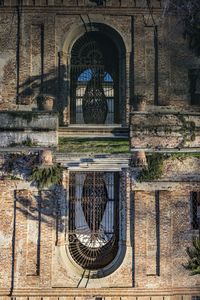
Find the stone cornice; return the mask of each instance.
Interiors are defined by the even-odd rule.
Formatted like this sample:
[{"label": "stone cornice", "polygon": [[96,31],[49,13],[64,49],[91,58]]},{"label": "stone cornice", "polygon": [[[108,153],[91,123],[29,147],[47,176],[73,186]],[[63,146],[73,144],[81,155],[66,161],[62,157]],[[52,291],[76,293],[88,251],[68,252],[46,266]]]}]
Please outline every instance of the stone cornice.
[{"label": "stone cornice", "polygon": [[[186,295],[200,295],[200,284],[195,287],[176,287],[161,289],[151,289],[123,287],[124,288],[104,288],[100,289],[78,288],[63,288],[41,289],[30,288],[24,289],[14,289],[12,293],[12,297],[31,296],[41,297],[46,296],[53,297],[58,296],[70,296],[74,297],[91,295],[94,296],[99,296],[100,293],[102,297],[103,296],[159,296],[163,296]],[[6,289],[0,289],[0,296],[10,296],[10,290]]]},{"label": "stone cornice", "polygon": [[188,190],[189,191],[198,191],[199,189],[199,181],[187,182],[182,182],[162,181],[156,181],[152,182],[148,181],[150,182],[144,182],[140,183],[138,182],[134,182],[132,185],[132,191],[144,191],[146,192],[158,190],[165,191],[177,191],[177,189],[179,189],[183,188]]},{"label": "stone cornice", "polygon": [[93,157],[86,157],[82,156],[76,157],[69,157],[71,156],[66,157],[62,154],[59,158],[58,154],[56,157],[56,161],[60,163],[65,167],[72,171],[85,171],[89,170],[108,171],[120,171],[121,169],[128,168],[129,166],[129,157],[127,156],[124,157],[123,155],[121,156],[119,155],[118,157],[102,155],[97,155]]},{"label": "stone cornice", "polygon": [[138,111],[131,113],[130,121],[130,129],[131,147],[131,151],[136,151],[140,150],[147,151],[154,150],[165,151],[170,150],[183,151],[199,151],[200,139],[200,113],[166,112],[156,112]]},{"label": "stone cornice", "polygon": [[[83,7],[79,7],[57,6],[41,6],[35,7],[29,6],[25,6],[22,8],[22,12],[26,13],[34,13],[34,14],[38,13],[42,14],[51,13],[56,15],[57,14],[75,15],[92,14],[110,15],[127,16],[131,16],[139,14],[149,14],[149,10],[146,8],[123,7],[109,7],[105,8]],[[0,14],[11,13],[16,10],[16,7],[4,6],[5,7],[1,7]],[[157,15],[157,14],[161,14],[162,10],[162,9],[158,8],[154,8],[153,12]]]}]

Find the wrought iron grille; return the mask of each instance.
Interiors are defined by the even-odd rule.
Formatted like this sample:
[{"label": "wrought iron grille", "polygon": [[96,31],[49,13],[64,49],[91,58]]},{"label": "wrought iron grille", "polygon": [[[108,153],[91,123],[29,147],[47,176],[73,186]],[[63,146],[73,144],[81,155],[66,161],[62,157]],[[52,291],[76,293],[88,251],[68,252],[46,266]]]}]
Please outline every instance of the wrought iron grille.
[{"label": "wrought iron grille", "polygon": [[117,50],[112,42],[106,37],[99,33],[89,32],[80,38],[75,44],[72,49],[71,62],[71,123],[80,124],[112,124],[118,122],[118,65]]},{"label": "wrought iron grille", "polygon": [[195,229],[199,229],[200,221],[200,192],[192,192],[191,195],[192,212],[192,228]]},{"label": "wrought iron grille", "polygon": [[69,250],[73,259],[81,266],[85,269],[93,270],[101,268],[109,264],[113,260],[116,255],[118,247],[118,185],[118,174],[109,172],[72,172],[70,175],[70,182],[69,213]]}]

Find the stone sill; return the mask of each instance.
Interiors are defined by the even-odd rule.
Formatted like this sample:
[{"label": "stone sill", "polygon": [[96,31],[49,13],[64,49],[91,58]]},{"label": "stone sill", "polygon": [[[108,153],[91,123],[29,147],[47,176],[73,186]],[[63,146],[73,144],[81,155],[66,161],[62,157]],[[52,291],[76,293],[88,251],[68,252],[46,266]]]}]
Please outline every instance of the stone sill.
[{"label": "stone sill", "polygon": [[163,106],[161,110],[161,108],[156,110],[151,109],[153,110],[148,109],[144,111],[134,111],[130,112],[130,114],[131,116],[136,114],[143,115],[141,114],[148,115],[154,115],[154,114],[158,116],[161,115],[174,115],[181,116],[179,115],[194,116],[200,116],[200,108],[199,111],[187,111],[189,110],[184,111],[180,111],[178,107],[177,106],[177,111],[176,111],[170,107],[168,108],[170,109],[164,109],[164,107]]},{"label": "stone sill", "polygon": [[56,147],[58,143],[58,136],[57,132],[58,128],[58,114],[53,111],[49,112],[41,111],[0,111],[0,147],[13,147],[30,146],[34,147],[34,145],[48,147]]},{"label": "stone sill", "polygon": [[199,153],[200,151],[200,147],[188,148],[179,148],[181,149],[173,148],[160,148],[162,149],[154,148],[155,149],[151,148],[141,147],[134,148],[132,147],[130,151],[132,153],[140,151],[144,151],[150,153]]},{"label": "stone sill", "polygon": [[198,105],[190,105],[186,106],[184,102],[184,105],[182,106],[173,106],[171,105],[167,106],[163,106],[147,105],[145,111],[141,111],[133,110],[129,113],[132,114],[139,113],[153,113],[158,113],[163,114],[161,113],[168,114],[181,114],[185,115],[189,114],[193,115],[199,115],[200,113],[200,106]]},{"label": "stone sill", "polygon": [[167,191],[172,192],[170,191],[175,191],[183,189],[187,189],[188,193],[190,191],[199,191],[199,181],[193,182],[183,182],[165,181],[153,181],[149,182],[145,181],[145,182],[138,183],[140,182],[133,182],[132,185],[132,190],[135,191],[141,191],[148,192],[158,190],[163,191]]},{"label": "stone sill", "polygon": [[[148,13],[149,13],[149,11],[147,7],[123,6],[113,6],[101,7],[103,6],[98,7],[93,5],[88,6],[84,5],[80,6],[54,5],[55,4],[51,5],[36,6],[28,5],[23,5],[23,9],[26,13],[27,12],[31,11],[38,12],[36,11],[48,13],[47,12],[56,13],[61,11],[61,10],[68,14],[68,15],[78,13],[87,13],[89,9],[91,13],[97,14],[101,13],[102,14],[106,14],[113,13],[117,15],[123,16],[123,15],[127,16],[127,15],[131,16],[135,14]],[[8,11],[12,11],[17,8],[16,7],[16,3],[12,5],[7,5],[1,6],[0,12],[4,13]],[[162,12],[162,8],[158,7],[154,7],[154,14],[158,13],[160,14]]]},{"label": "stone sill", "polygon": [[89,170],[106,171],[120,171],[125,168],[129,168],[129,162],[130,156],[125,154],[119,155],[121,154],[115,155],[102,154],[91,155],[83,153],[82,157],[79,152],[78,154],[77,152],[77,156],[73,154],[69,155],[71,154],[65,155],[67,154],[56,153],[56,161],[57,163],[61,163],[62,165],[70,170],[74,170],[75,171],[80,170],[85,171]]},{"label": "stone sill", "polygon": [[40,129],[40,131],[45,130],[51,131],[56,131],[58,128],[58,116],[57,112],[51,111],[52,112],[38,111],[0,111],[0,131],[8,130],[12,131],[25,129],[24,130],[28,129],[33,130]]},{"label": "stone sill", "polygon": [[41,147],[42,146],[35,147],[37,146],[33,147],[23,146],[19,146],[17,147],[3,147],[5,148],[0,147],[0,154],[7,153],[17,153],[30,154],[30,152],[37,152],[41,151],[45,149],[50,149],[48,150],[56,151],[57,147],[53,146],[51,147],[47,146]]},{"label": "stone sill", "polygon": [[[199,296],[200,290],[200,282],[193,287],[170,287],[161,289],[157,288],[148,289],[144,287],[144,288],[121,287],[103,288],[71,288],[56,288],[43,289],[45,288],[38,289],[34,288],[14,289],[12,292],[12,297],[34,296],[37,297],[47,296],[49,297],[70,296],[75,297],[82,296],[80,297],[91,295],[95,296],[99,296],[99,292],[103,296],[127,296],[125,297],[134,296],[148,296],[150,300],[150,296],[187,296],[185,295],[192,296]],[[0,289],[0,296],[10,296],[10,289]]]},{"label": "stone sill", "polygon": [[186,151],[189,149],[199,149],[200,143],[200,113],[185,113],[172,112],[174,113],[166,112],[131,112],[130,124],[131,150],[138,151],[136,150],[141,150],[145,151],[147,149],[154,151],[155,149],[160,150],[166,150],[168,149],[177,151],[181,150]]}]

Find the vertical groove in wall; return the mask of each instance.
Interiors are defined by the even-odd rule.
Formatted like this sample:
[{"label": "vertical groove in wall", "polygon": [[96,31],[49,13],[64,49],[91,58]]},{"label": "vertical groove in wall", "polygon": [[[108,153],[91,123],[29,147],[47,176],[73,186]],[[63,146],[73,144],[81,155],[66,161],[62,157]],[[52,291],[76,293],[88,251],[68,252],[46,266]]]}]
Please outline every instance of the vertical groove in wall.
[{"label": "vertical groove in wall", "polygon": [[16,44],[16,78],[16,103],[19,104],[19,96],[20,78],[20,43],[21,31],[20,33],[21,27],[21,13],[20,0],[18,0],[17,7],[16,6],[17,12],[17,27]]},{"label": "vertical groove in wall", "polygon": [[143,282],[146,282],[146,257],[147,227],[146,225],[147,221],[147,198],[149,197],[149,193],[146,192],[142,190],[139,191],[137,190],[135,191],[134,192],[134,205],[135,215],[134,226],[135,236],[134,243],[135,267],[134,272],[135,270],[135,286],[136,288],[141,286]]},{"label": "vertical groove in wall", "polygon": [[156,275],[160,276],[160,195],[159,191],[155,191],[155,201],[156,219],[156,249]]},{"label": "vertical groove in wall", "polygon": [[41,86],[40,93],[45,92],[44,87],[44,24],[41,24],[41,30],[40,28],[41,32]]},{"label": "vertical groove in wall", "polygon": [[145,36],[145,86],[143,94],[144,93],[145,93],[147,97],[148,104],[153,105],[155,101],[155,57],[154,38],[154,26],[148,25],[147,24],[144,28]]},{"label": "vertical groove in wall", "polygon": [[57,77],[58,75],[57,91],[58,99],[60,99],[61,93],[61,87],[62,89],[61,84],[62,75],[61,72],[61,64],[62,56],[62,52],[58,52],[58,66],[57,75],[58,73]]},{"label": "vertical groove in wall", "polygon": [[58,245],[59,233],[59,203],[57,198],[56,201],[56,238],[55,245]]},{"label": "vertical groove in wall", "polygon": [[144,34],[145,36],[144,29],[145,31],[144,26],[143,20],[141,16],[135,15],[134,20],[134,94],[144,94],[146,88],[145,67],[145,41]]},{"label": "vertical groove in wall", "polygon": [[40,231],[41,224],[40,226],[41,221],[40,208],[40,200],[38,196],[34,196],[28,199],[29,203],[27,221],[27,242],[26,263],[26,274],[29,275],[39,275],[40,250]]},{"label": "vertical groove in wall", "polygon": [[154,67],[155,65],[154,78],[155,82],[154,83],[154,105],[159,105],[159,100],[158,93],[159,87],[158,66],[159,68],[158,63],[159,59],[158,54],[158,27],[156,26],[154,26],[154,46],[155,54],[155,58]]},{"label": "vertical groove in wall", "polygon": [[39,196],[37,200],[38,204],[37,202],[38,214],[38,232],[37,249],[37,257],[36,274],[39,275],[40,273],[40,251],[41,235],[41,203],[42,199],[41,196],[41,192],[39,192]]},{"label": "vertical groove in wall", "polygon": [[131,192],[130,203],[130,235],[132,251],[132,287],[135,287],[135,193],[133,192]]},{"label": "vertical groove in wall", "polygon": [[132,15],[131,20],[131,45],[130,62],[130,77],[129,75],[130,81],[130,103],[131,107],[133,105],[134,97],[134,18]]},{"label": "vertical groove in wall", "polygon": [[146,227],[147,225],[146,232],[146,274],[149,275],[157,275],[157,213],[156,196],[155,198],[156,193],[149,193],[147,199],[147,222]]},{"label": "vertical groove in wall", "polygon": [[13,225],[12,242],[12,252],[11,269],[11,278],[10,295],[8,296],[12,296],[12,294],[14,287],[15,268],[15,248],[16,232],[16,191],[14,191],[14,197],[13,201],[14,199],[13,210]]}]

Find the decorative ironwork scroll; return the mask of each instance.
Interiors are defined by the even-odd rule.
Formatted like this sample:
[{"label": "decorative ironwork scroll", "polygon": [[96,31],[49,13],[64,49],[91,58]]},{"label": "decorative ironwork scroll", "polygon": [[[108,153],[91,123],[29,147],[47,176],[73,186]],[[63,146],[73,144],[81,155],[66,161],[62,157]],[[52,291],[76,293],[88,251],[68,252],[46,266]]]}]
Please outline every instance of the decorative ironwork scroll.
[{"label": "decorative ironwork scroll", "polygon": [[97,32],[88,32],[76,41],[72,49],[71,64],[71,103],[70,107],[71,111],[71,123],[82,124],[113,124],[116,120],[116,113],[118,101],[118,93],[117,89],[119,88],[117,84],[118,80],[118,76],[117,51],[113,43],[108,38]]},{"label": "decorative ironwork scroll", "polygon": [[70,190],[69,213],[69,247],[70,253],[75,262],[85,269],[92,270],[102,268],[111,262],[116,255],[118,248],[118,201],[117,197],[118,193],[117,189],[118,185],[117,180],[117,174],[108,172],[105,173],[101,172],[74,172],[70,174]]},{"label": "decorative ironwork scroll", "polygon": [[107,102],[104,93],[101,82],[97,75],[92,78],[87,85],[85,93],[83,97],[82,108],[83,106],[83,114],[84,122],[87,124],[104,124],[107,116],[108,110]]}]

